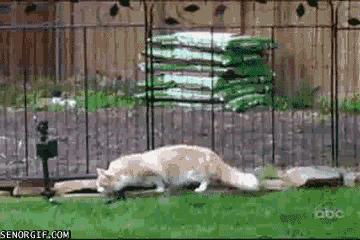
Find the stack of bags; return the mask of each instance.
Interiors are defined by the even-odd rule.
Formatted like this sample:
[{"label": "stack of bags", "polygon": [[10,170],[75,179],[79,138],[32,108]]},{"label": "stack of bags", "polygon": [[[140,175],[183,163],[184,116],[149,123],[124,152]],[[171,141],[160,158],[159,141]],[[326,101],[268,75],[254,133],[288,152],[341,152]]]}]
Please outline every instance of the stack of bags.
[{"label": "stack of bags", "polygon": [[[273,72],[267,64],[264,55],[265,50],[275,48],[276,44],[269,39],[257,37],[245,36],[240,36],[229,33],[189,32],[179,32],[173,34],[154,36],[152,40],[153,48],[151,53],[149,48],[148,56],[153,60],[154,77],[152,81],[149,79],[149,89],[148,94],[151,95],[151,85],[153,88],[155,99],[166,98],[181,100],[214,100],[220,103],[225,104],[226,108],[236,111],[244,111],[252,107],[259,105],[266,104],[266,100],[271,91],[271,83]],[[145,96],[145,81],[138,84],[140,91],[136,96],[142,98]],[[145,72],[145,65],[143,62],[140,66],[141,70]],[[149,71],[150,73],[150,64],[148,64]]]}]

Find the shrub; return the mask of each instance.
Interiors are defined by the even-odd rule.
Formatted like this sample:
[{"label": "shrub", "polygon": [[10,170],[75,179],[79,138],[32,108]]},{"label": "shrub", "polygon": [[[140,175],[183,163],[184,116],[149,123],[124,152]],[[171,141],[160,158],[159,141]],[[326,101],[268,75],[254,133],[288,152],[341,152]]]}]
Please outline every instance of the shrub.
[{"label": "shrub", "polygon": [[311,88],[310,86],[304,83],[302,83],[299,90],[296,93],[294,97],[290,98],[290,100],[292,108],[297,109],[302,109],[311,108],[314,106],[315,100],[316,95],[320,87]]},{"label": "shrub", "polygon": [[[114,93],[109,93],[105,91],[95,91],[89,90],[88,93],[88,111],[95,111],[99,109],[106,108],[127,107],[134,107],[136,103],[134,98],[130,96],[120,96],[113,92]],[[78,107],[85,108],[85,91],[81,91],[79,95],[75,97],[76,102]]]},{"label": "shrub", "polygon": [[278,177],[278,172],[277,168],[270,164],[267,164],[264,168],[262,173],[260,177],[261,180],[268,179],[277,179]]}]

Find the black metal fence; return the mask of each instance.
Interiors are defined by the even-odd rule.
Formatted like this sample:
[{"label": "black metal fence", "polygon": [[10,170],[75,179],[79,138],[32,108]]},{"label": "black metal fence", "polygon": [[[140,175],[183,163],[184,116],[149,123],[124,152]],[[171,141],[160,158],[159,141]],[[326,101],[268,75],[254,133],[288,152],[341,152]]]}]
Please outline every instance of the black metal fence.
[{"label": "black metal fence", "polygon": [[[345,113],[339,110],[338,59],[338,31],[359,31],[359,27],[338,27],[338,10],[330,1],[331,15],[331,25],[321,25],[224,26],[166,27],[153,25],[154,10],[144,2],[145,22],[138,24],[127,24],[63,26],[8,26],[0,27],[0,31],[20,31],[24,33],[22,44],[26,45],[26,33],[48,31],[74,31],[82,36],[82,55],[83,69],[78,69],[80,77],[73,83],[56,83],[55,73],[44,82],[36,83],[37,79],[27,70],[31,60],[27,58],[25,53],[22,64],[23,74],[16,79],[7,79],[2,86],[1,97],[3,102],[0,113],[0,178],[5,179],[29,178],[41,176],[41,162],[36,155],[35,146],[38,141],[36,133],[36,123],[41,120],[49,120],[49,136],[59,141],[59,156],[49,161],[50,174],[52,178],[66,179],[88,177],[94,177],[96,167],[107,167],[110,161],[124,154],[143,151],[165,145],[182,143],[206,146],[216,151],[230,164],[244,169],[271,164],[283,166],[310,165],[352,166],[359,163],[358,155],[359,147],[357,140],[359,115],[355,113]],[[304,109],[289,108],[284,111],[277,108],[274,100],[277,95],[277,76],[273,77],[272,106],[268,108],[259,108],[241,113],[225,110],[223,105],[216,102],[211,92],[211,99],[194,101],[186,99],[155,98],[153,88],[155,72],[151,56],[153,49],[152,37],[160,32],[189,31],[228,32],[239,32],[244,27],[248,29],[268,29],[272,40],[277,42],[275,31],[281,29],[305,29],[322,28],[331,30],[331,63],[329,84],[331,88],[330,94],[329,114],[322,114],[318,108],[310,106]],[[89,46],[88,33],[93,29],[116,30],[144,28],[144,47],[145,75],[134,65],[135,77],[132,87],[144,77],[146,89],[153,89],[145,97],[145,102],[134,101],[131,97],[136,87],[123,96],[130,99],[127,103],[110,104],[108,95],[115,96],[123,86],[103,86],[89,75],[87,68],[90,63],[87,54]],[[45,99],[39,99],[36,94],[45,91],[49,91],[45,95],[56,97],[58,88],[78,101],[75,108],[52,108],[40,106]],[[273,70],[282,66],[276,62],[277,51],[281,51],[281,42],[279,50],[271,50],[269,62]],[[193,103],[189,108],[177,105],[164,106],[164,103]],[[214,63],[212,50],[211,77],[214,78]],[[106,91],[106,96],[97,93]],[[45,101],[55,101],[48,97]]]}]

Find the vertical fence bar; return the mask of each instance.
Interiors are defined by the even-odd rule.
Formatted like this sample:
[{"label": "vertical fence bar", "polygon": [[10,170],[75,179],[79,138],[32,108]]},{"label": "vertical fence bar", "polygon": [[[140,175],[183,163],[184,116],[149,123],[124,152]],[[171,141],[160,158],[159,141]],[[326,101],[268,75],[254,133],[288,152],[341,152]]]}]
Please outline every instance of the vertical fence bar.
[{"label": "vertical fence bar", "polygon": [[214,35],[214,27],[212,27],[210,28],[211,34],[211,146],[212,150],[215,150],[215,122],[214,103],[214,61]]},{"label": "vertical fence bar", "polygon": [[84,78],[85,98],[85,125],[86,137],[85,141],[86,147],[86,174],[90,173],[89,172],[89,128],[88,109],[88,78],[87,59],[87,29],[85,26],[83,29],[83,42],[84,54],[83,52],[84,60]]},{"label": "vertical fence bar", "polygon": [[153,13],[153,9],[154,5],[151,5],[150,12],[150,29],[149,33],[150,43],[150,77],[151,97],[151,149],[154,149],[155,147],[155,139],[154,120],[154,100],[155,102],[154,93],[154,77],[153,58]]},{"label": "vertical fence bar", "polygon": [[[4,160],[5,164],[8,165],[9,165],[8,151],[6,150],[8,149],[7,144],[7,134],[8,130],[7,117],[7,95],[6,91],[1,91],[0,93],[2,93],[2,101],[3,105],[1,106],[2,108],[4,121],[3,122],[2,129],[4,129],[4,131],[3,133],[5,138],[4,143],[4,154],[1,154],[0,157],[0,161]],[[7,178],[9,174],[8,173],[9,169],[7,167],[5,171]],[[9,78],[6,79],[6,84],[10,83],[9,82]]]},{"label": "vertical fence bar", "polygon": [[26,167],[26,176],[30,175],[29,174],[28,152],[28,123],[27,112],[28,108],[27,103],[27,88],[28,68],[29,61],[28,57],[26,43],[26,32],[24,27],[22,31],[23,35],[22,43],[23,55],[23,65],[24,69],[23,74],[23,84],[24,104],[24,118],[25,148],[25,157],[26,163],[25,161]]},{"label": "vertical fence bar", "polygon": [[331,9],[331,68],[330,87],[330,102],[331,122],[331,142],[332,162],[332,166],[334,166],[335,153],[334,142],[334,110],[333,106],[334,102],[334,84],[333,86],[334,78],[334,50],[335,46],[334,41],[334,7],[332,2],[331,1],[329,2]]},{"label": "vertical fence bar", "polygon": [[148,33],[149,35],[148,28],[148,24],[147,5],[146,0],[144,0],[143,5],[144,3],[144,10],[145,30],[145,93],[146,113],[146,132],[147,146],[147,150],[150,150],[150,125],[149,118],[150,120],[149,113],[149,99],[148,92],[149,88],[148,77],[149,72],[148,63],[148,49],[149,51],[148,42]]},{"label": "vertical fence bar", "polygon": [[[272,127],[272,164],[275,165],[275,119],[274,98],[275,88],[274,79],[275,81],[274,73],[272,73],[272,80],[271,99],[272,104],[271,109]],[[271,50],[272,71],[274,71],[275,67],[275,62],[274,64],[275,59],[275,55],[274,57],[275,51],[273,47]],[[274,26],[272,26],[271,29],[271,41],[274,42],[275,40]]]},{"label": "vertical fence bar", "polygon": [[335,47],[334,51],[335,69],[335,80],[335,129],[335,166],[339,168],[339,148],[338,144],[339,140],[339,133],[338,124],[339,120],[338,97],[338,28],[337,30],[338,24],[338,7],[339,9],[338,5],[336,8],[335,15],[334,34]]}]

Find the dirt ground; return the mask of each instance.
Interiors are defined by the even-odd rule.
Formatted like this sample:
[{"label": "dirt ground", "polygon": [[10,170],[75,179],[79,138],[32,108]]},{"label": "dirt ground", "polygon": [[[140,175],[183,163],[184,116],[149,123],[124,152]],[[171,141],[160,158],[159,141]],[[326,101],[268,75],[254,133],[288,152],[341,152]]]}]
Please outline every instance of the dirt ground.
[{"label": "dirt ground", "polygon": [[[274,112],[274,122],[271,111],[265,111],[249,111],[245,113],[238,113],[219,111],[214,112],[214,139],[215,151],[223,157],[226,162],[233,166],[245,169],[263,165],[272,161],[273,151],[273,132],[275,147],[274,155],[277,166],[284,164],[288,166],[303,165],[329,165],[331,161],[331,121],[329,116],[322,121],[320,115],[316,111]],[[35,147],[38,138],[36,134],[34,116],[39,120],[49,120],[50,138],[58,140],[59,156],[49,160],[49,167],[51,176],[69,176],[84,175],[86,171],[86,127],[85,115],[84,111],[47,112],[27,113],[28,125],[28,158],[25,157],[25,116],[24,111],[15,111],[3,108],[0,112],[0,178],[26,175],[26,162],[28,162],[28,176],[42,176],[41,160],[36,157]],[[145,151],[147,146],[146,121],[146,107],[138,107],[134,109],[108,109],[88,113],[89,158],[89,172],[95,174],[96,167],[106,167],[110,161],[124,154]],[[212,131],[212,116],[211,111],[177,107],[179,108],[154,108],[154,130],[155,147],[171,144],[183,143],[194,144],[211,147]],[[360,116],[340,113],[339,118],[339,161],[341,165],[352,166],[359,161],[360,147],[359,137]]]}]

